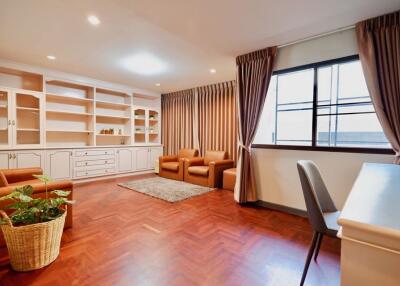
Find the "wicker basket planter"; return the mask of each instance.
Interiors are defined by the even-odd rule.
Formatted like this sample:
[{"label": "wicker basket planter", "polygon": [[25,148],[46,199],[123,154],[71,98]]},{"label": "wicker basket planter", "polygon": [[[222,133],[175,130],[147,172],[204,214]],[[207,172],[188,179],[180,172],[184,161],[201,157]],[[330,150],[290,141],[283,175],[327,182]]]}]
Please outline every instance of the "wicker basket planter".
[{"label": "wicker basket planter", "polygon": [[14,227],[4,211],[0,211],[1,215],[8,221],[8,225],[1,225],[10,258],[11,267],[16,271],[28,271],[41,268],[48,265],[58,257],[60,249],[60,244],[64,226],[66,214],[66,211],[57,219],[47,222],[23,226]]}]

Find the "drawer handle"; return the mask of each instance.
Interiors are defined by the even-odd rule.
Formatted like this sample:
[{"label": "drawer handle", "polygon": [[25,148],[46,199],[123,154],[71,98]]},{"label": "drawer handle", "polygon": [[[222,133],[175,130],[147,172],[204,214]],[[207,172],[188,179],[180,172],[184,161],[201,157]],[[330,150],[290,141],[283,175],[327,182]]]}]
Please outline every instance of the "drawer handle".
[{"label": "drawer handle", "polygon": [[105,161],[106,165],[108,162],[109,161]]},{"label": "drawer handle", "polygon": [[85,162],[86,167],[88,164],[88,162]]},{"label": "drawer handle", "polygon": [[85,156],[86,155],[89,153],[85,152]]}]

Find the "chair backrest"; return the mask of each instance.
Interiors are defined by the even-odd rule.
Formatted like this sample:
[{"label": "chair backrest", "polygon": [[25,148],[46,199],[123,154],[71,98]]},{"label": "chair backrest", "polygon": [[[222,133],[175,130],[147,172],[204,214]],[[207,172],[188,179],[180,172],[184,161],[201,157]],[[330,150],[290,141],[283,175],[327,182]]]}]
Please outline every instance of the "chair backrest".
[{"label": "chair backrest", "polygon": [[210,162],[215,161],[228,159],[228,153],[224,151],[217,151],[207,150],[204,157],[204,165],[209,165]]},{"label": "chair backrest", "polygon": [[311,224],[314,230],[319,232],[323,232],[327,230],[327,227],[323,215],[324,212],[333,212],[338,211],[336,207],[330,196],[325,184],[324,183],[318,168],[312,161],[306,160],[301,160],[297,162],[297,166],[299,174],[308,215]]},{"label": "chair backrest", "polygon": [[196,149],[180,149],[178,156],[180,158],[190,158],[197,157],[199,155],[199,151]]}]

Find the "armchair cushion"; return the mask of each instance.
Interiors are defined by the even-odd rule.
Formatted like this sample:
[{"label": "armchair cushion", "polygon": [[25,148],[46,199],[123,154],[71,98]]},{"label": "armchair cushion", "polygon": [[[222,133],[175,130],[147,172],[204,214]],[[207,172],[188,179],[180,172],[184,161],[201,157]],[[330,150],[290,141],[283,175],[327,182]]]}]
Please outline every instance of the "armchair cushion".
[{"label": "armchair cushion", "polygon": [[192,167],[188,167],[188,171],[190,174],[204,176],[208,176],[209,172],[209,167],[207,166],[190,166]]},{"label": "armchair cushion", "polygon": [[228,159],[228,153],[224,151],[213,151],[207,150],[209,151],[206,151],[204,159],[204,165],[209,165],[211,161],[216,161]]},{"label": "armchair cushion", "polygon": [[160,156],[159,158],[159,161],[161,164],[165,162],[177,162],[178,160],[178,156],[172,155],[168,155],[164,156]]},{"label": "armchair cushion", "polygon": [[177,161],[175,162],[163,162],[161,165],[162,168],[167,170],[174,171],[178,171],[179,169],[179,162]]}]

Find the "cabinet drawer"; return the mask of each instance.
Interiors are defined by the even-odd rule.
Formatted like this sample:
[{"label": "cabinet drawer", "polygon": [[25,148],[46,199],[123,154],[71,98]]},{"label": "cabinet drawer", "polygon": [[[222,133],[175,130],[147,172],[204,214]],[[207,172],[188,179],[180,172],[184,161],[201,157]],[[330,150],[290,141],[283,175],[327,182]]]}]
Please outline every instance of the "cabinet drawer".
[{"label": "cabinet drawer", "polygon": [[105,165],[111,164],[114,165],[115,163],[115,159],[113,158],[103,158],[99,160],[91,160],[79,161],[75,161],[75,166],[78,167],[90,166]]},{"label": "cabinet drawer", "polygon": [[75,156],[77,157],[92,156],[111,155],[114,155],[115,153],[113,149],[108,149],[110,150],[80,150],[75,152]]},{"label": "cabinet drawer", "polygon": [[115,168],[108,168],[104,169],[86,170],[76,170],[75,175],[75,177],[86,177],[104,175],[111,174],[115,173]]}]

